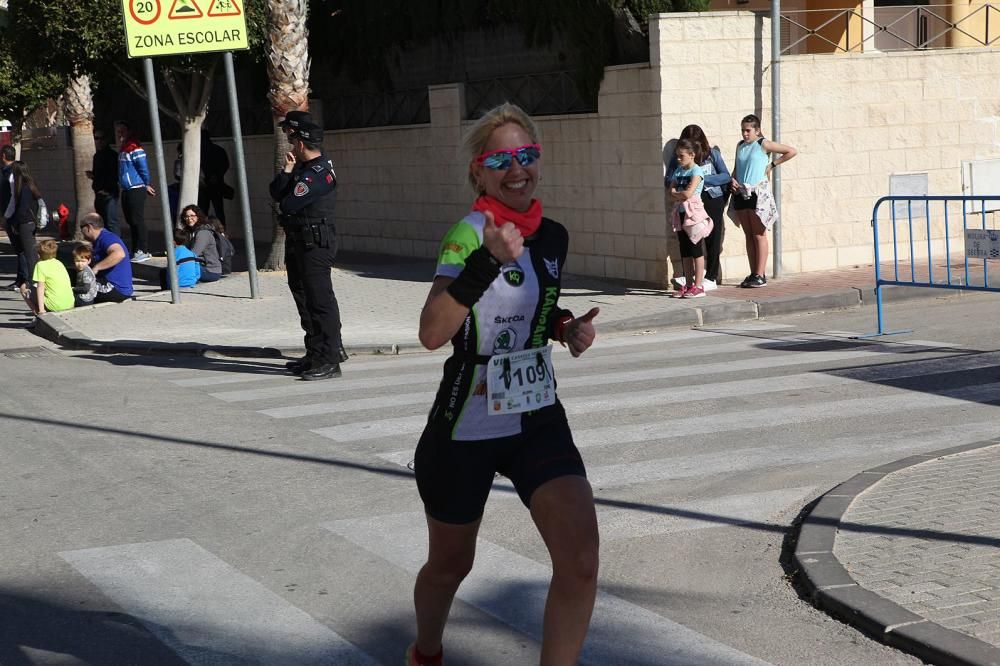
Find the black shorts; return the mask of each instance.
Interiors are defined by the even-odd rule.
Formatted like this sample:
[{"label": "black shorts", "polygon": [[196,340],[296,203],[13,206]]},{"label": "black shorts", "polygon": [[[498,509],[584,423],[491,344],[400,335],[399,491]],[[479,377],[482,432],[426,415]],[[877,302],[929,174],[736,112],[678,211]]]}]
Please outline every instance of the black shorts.
[{"label": "black shorts", "polygon": [[511,480],[523,504],[530,508],[530,499],[535,490],[545,483],[559,477],[573,475],[586,477],[584,463],[575,445],[562,407],[558,404],[559,416],[527,432],[514,436],[489,440],[457,441],[439,435],[436,430],[429,427],[423,433],[417,447],[414,466],[419,493],[428,515],[439,521],[454,524],[466,524],[481,519],[496,471]]},{"label": "black shorts", "polygon": [[748,200],[744,198],[738,193],[734,193],[731,198],[733,210],[755,210],[757,206],[757,196],[754,192]]},{"label": "black shorts", "polygon": [[704,256],[704,240],[701,240],[697,243],[693,243],[687,233],[682,228],[676,232],[680,248],[680,256],[683,258],[699,258]]}]

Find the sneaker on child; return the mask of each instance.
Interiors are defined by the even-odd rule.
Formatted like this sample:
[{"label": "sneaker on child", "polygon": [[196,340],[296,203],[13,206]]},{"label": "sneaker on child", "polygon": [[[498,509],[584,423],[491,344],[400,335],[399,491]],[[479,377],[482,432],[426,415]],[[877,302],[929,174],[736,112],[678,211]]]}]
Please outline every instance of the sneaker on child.
[{"label": "sneaker on child", "polygon": [[671,298],[684,298],[684,296],[687,291],[687,286],[681,285],[678,289],[671,294]]},{"label": "sneaker on child", "polygon": [[762,275],[752,275],[747,282],[746,287],[753,288],[757,288],[766,286],[767,282],[766,278]]},{"label": "sneaker on child", "polygon": [[709,291],[714,290],[718,288],[716,281],[705,278],[704,277],[702,285],[705,292]]},{"label": "sneaker on child", "polygon": [[705,297],[705,289],[701,286],[696,285],[687,290],[682,297],[686,299]]},{"label": "sneaker on child", "polygon": [[144,262],[151,259],[152,255],[149,253],[140,250],[136,250],[133,255],[132,262]]}]

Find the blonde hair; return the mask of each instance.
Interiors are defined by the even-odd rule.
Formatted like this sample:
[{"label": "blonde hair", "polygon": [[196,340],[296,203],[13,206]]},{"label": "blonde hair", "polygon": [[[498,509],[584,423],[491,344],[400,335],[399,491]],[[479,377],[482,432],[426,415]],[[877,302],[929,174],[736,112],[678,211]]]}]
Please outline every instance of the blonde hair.
[{"label": "blonde hair", "polygon": [[46,260],[54,258],[58,251],[58,243],[52,239],[47,239],[41,241],[38,245],[38,254],[42,260]]},{"label": "blonde hair", "polygon": [[518,125],[527,133],[533,143],[539,143],[539,134],[537,126],[528,114],[517,105],[507,102],[488,111],[471,126],[464,136],[462,144],[464,153],[469,160],[468,179],[470,184],[477,193],[482,194],[481,188],[476,179],[472,168],[475,157],[483,153],[491,135],[498,128],[511,123]]}]

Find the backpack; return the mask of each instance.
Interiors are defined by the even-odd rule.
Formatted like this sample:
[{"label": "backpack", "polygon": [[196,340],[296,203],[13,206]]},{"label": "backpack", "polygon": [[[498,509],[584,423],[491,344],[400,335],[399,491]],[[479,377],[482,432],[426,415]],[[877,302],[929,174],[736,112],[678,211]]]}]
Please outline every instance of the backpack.
[{"label": "backpack", "polygon": [[232,273],[232,262],[235,255],[235,248],[226,236],[213,229],[213,234],[215,238],[216,246],[222,266],[222,275],[227,275]]},{"label": "backpack", "polygon": [[45,228],[49,222],[49,215],[46,203],[43,198],[38,198],[36,202],[37,207],[35,217],[36,230],[41,230]]}]

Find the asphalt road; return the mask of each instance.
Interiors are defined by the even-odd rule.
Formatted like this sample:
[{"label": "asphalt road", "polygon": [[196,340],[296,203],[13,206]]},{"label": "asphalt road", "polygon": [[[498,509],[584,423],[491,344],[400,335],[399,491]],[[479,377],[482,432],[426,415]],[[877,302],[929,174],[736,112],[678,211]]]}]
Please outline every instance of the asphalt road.
[{"label": "asphalt road", "polygon": [[[0,296],[0,365],[6,397],[0,417],[0,664],[396,664],[413,634],[410,593],[425,541],[415,484],[406,466],[438,377],[442,354],[352,358],[339,381],[304,383],[285,376],[277,360],[144,357],[60,351],[24,330],[24,308],[7,292]],[[947,390],[998,382],[997,297],[982,295],[889,305],[890,327],[915,327],[913,334],[862,342],[844,336],[875,330],[872,310],[809,315],[704,330],[606,336],[581,360],[555,354],[562,396],[597,494],[602,537],[601,592],[584,661],[595,664],[919,664],[826,616],[798,597],[782,565],[783,542],[795,517],[809,501],[860,470],[914,453],[996,436],[998,394],[954,399]],[[540,611],[548,568],[546,553],[523,508],[500,478],[487,509],[475,571],[461,591],[445,639],[450,665],[537,662]]]}]

